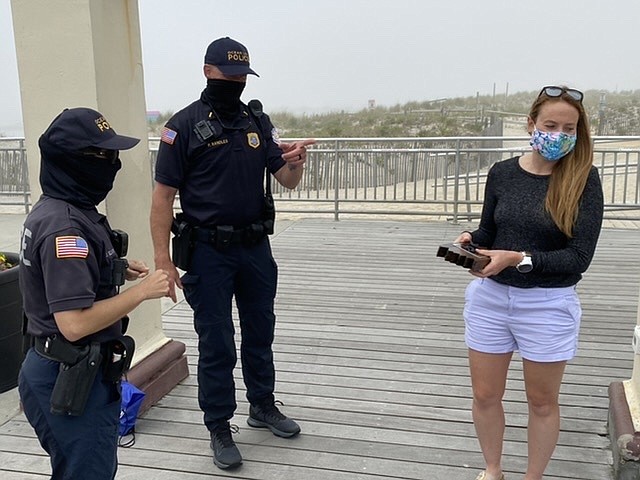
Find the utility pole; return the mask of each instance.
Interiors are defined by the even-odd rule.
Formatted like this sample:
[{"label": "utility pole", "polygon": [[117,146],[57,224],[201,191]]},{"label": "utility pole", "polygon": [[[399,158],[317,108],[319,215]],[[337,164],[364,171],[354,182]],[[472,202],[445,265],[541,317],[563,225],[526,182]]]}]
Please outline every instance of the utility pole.
[{"label": "utility pole", "polygon": [[604,135],[605,129],[606,119],[605,115],[606,99],[606,92],[602,90],[600,94],[599,107],[599,113],[598,118],[599,118],[597,135],[599,136]]},{"label": "utility pole", "polygon": [[492,105],[492,110],[496,109],[495,99],[496,93],[496,84],[494,81],[493,88]]}]

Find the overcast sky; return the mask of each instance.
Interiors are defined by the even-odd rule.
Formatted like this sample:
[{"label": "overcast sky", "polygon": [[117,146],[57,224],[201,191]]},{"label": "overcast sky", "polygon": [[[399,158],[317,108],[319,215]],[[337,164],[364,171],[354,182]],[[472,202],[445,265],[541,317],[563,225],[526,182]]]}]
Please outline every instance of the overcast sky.
[{"label": "overcast sky", "polygon": [[[546,84],[567,84],[581,89],[640,90],[640,36],[640,0],[539,0],[243,0],[139,0],[147,110],[176,111],[197,98],[206,83],[201,72],[206,45],[218,37],[229,36],[243,43],[249,49],[252,66],[261,78],[250,77],[243,99],[260,98],[267,112],[287,110],[293,113],[320,113],[339,110],[355,111],[366,107],[370,98],[382,106],[447,97],[499,93],[535,90]],[[0,132],[10,136],[22,123],[10,0],[0,0]]]}]

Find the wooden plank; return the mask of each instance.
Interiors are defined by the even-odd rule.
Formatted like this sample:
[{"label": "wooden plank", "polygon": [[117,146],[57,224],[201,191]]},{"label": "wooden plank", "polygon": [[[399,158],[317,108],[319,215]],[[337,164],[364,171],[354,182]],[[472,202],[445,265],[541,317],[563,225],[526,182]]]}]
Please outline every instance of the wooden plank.
[{"label": "wooden plank", "polygon": [[[226,473],[212,465],[208,436],[197,401],[197,342],[189,306],[184,301],[169,307],[163,316],[166,335],[185,343],[191,375],[138,421],[136,446],[120,452],[119,480],[228,478],[274,480],[282,478],[371,480],[396,479],[473,480],[483,464],[470,415],[471,395],[462,317],[465,287],[472,278],[462,269],[434,256],[439,243],[449,243],[461,230],[475,227],[435,222],[342,221],[307,219],[294,222],[273,239],[273,252],[279,264],[279,288],[276,302],[277,328],[274,350],[277,369],[277,398],[285,403],[283,410],[299,421],[304,431],[298,438],[286,440],[246,426],[248,406],[240,368],[235,369],[238,409],[233,421],[242,428],[236,439],[246,461],[240,469]],[[640,276],[640,263],[629,261],[638,230],[603,230],[594,261],[578,288],[584,308],[579,353],[568,366],[561,392],[561,434],[545,480],[601,480],[611,478],[611,450],[607,435],[608,383],[631,376],[633,357],[629,344],[637,316]],[[0,427],[0,476],[4,478],[42,478],[48,471],[48,461],[23,415]],[[509,478],[521,477],[526,469],[526,434],[527,412],[520,360],[516,353],[511,367],[504,401],[507,421],[503,464]]]}]

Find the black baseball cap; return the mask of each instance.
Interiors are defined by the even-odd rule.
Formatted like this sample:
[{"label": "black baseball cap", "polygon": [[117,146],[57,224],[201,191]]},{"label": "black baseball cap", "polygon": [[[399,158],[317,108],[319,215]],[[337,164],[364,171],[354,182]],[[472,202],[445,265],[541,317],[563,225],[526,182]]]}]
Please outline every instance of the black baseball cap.
[{"label": "black baseball cap", "polygon": [[240,43],[228,37],[224,37],[213,41],[208,47],[204,59],[205,64],[216,66],[224,75],[230,76],[251,74],[256,76],[260,76],[250,68],[250,60],[248,50]]},{"label": "black baseball cap", "polygon": [[50,142],[67,151],[76,151],[91,147],[113,150],[129,150],[139,143],[140,139],[117,134],[102,114],[92,109],[85,107],[77,107],[63,110],[52,122],[43,135]]}]

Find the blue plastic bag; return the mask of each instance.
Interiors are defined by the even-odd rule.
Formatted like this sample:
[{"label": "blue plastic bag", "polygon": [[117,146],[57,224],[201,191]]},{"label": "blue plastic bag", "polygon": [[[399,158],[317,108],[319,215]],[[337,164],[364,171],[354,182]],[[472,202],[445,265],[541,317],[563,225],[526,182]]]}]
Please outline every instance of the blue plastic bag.
[{"label": "blue plastic bag", "polygon": [[[135,442],[135,425],[138,413],[145,396],[145,393],[140,390],[134,385],[126,381],[121,381],[121,410],[119,422],[119,438],[118,445],[122,447],[131,447]],[[129,435],[133,437],[125,442],[123,438]]]}]

